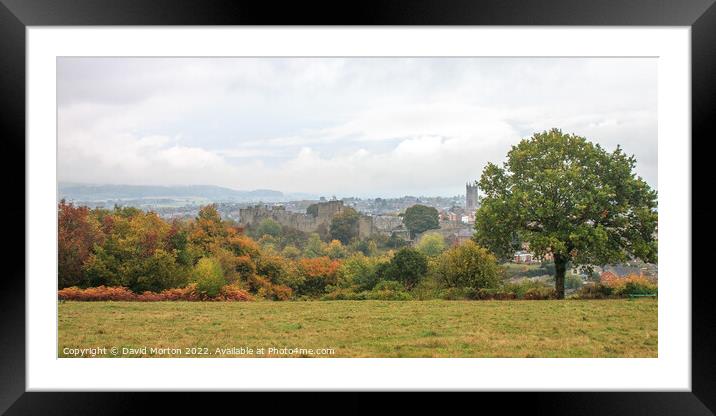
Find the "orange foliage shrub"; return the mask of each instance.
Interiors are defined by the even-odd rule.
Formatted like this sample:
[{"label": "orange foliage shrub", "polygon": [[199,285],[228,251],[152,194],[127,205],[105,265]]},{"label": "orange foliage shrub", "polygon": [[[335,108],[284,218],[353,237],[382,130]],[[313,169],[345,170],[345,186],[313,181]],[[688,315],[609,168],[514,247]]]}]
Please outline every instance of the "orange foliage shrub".
[{"label": "orange foliage shrub", "polygon": [[259,244],[249,237],[245,235],[239,234],[231,236],[227,239],[228,246],[235,255],[240,256],[248,256],[252,258],[257,257],[260,253],[260,248]]},{"label": "orange foliage shrub", "polygon": [[617,295],[636,294],[652,294],[657,292],[657,282],[655,279],[639,274],[632,274],[622,277],[610,272],[605,272],[600,275],[600,284],[611,289],[613,294]]},{"label": "orange foliage shrub", "polygon": [[313,278],[322,277],[328,280],[328,284],[335,284],[334,278],[335,279],[337,272],[341,265],[340,260],[332,260],[328,257],[320,257],[316,258],[303,258],[299,260],[298,264],[301,272],[308,278]]},{"label": "orange foliage shrub", "polygon": [[81,289],[77,287],[70,287],[62,289],[58,291],[58,298],[61,300],[88,301],[128,301],[135,300],[136,295],[126,287],[115,287],[99,286],[85,289]]},{"label": "orange foliage shrub", "polygon": [[291,298],[293,294],[293,290],[289,287],[281,284],[274,284],[268,279],[264,277],[256,275],[252,275],[248,281],[251,289],[256,292],[259,297],[272,300],[287,300]]},{"label": "orange foliage shrub", "polygon": [[247,292],[239,287],[235,285],[226,285],[221,289],[221,293],[216,300],[231,301],[246,301],[253,300],[253,297]]},{"label": "orange foliage shrub", "polygon": [[200,296],[196,290],[196,284],[193,283],[182,288],[173,288],[167,289],[159,293],[161,299],[157,300],[172,301],[177,301],[181,300],[188,301],[193,301],[202,300]]},{"label": "orange foliage shrub", "polygon": [[241,278],[246,280],[257,272],[257,268],[255,262],[247,255],[245,255],[236,257],[235,269]]},{"label": "orange foliage shrub", "polygon": [[326,286],[336,284],[338,271],[342,263],[338,260],[332,260],[327,257],[319,257],[317,258],[303,258],[298,261],[298,271],[304,280],[300,285],[300,292],[311,295],[319,295],[325,291]]},{"label": "orange foliage shrub", "polygon": [[192,284],[182,288],[176,288],[168,289],[158,293],[147,291],[137,295],[125,287],[112,287],[102,286],[83,289],[76,287],[65,288],[58,291],[58,298],[61,300],[76,301],[141,301],[145,302],[158,301],[244,301],[253,300],[252,296],[247,292],[237,286],[231,285],[224,286],[218,296],[212,298],[199,294],[196,290],[196,285]]}]

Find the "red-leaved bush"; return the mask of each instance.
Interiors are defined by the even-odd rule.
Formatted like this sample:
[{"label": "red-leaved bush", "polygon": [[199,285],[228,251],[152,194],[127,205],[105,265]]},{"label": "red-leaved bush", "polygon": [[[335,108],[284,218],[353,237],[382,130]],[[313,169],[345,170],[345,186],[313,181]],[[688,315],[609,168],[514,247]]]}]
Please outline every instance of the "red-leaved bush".
[{"label": "red-leaved bush", "polygon": [[214,297],[208,297],[197,292],[195,283],[182,288],[177,288],[167,289],[158,293],[149,291],[137,294],[125,287],[115,287],[101,286],[82,289],[75,287],[64,288],[58,291],[58,296],[59,300],[80,301],[197,301],[248,301],[254,299],[249,293],[237,286],[233,285],[227,285],[221,288],[220,294]]},{"label": "red-leaved bush", "polygon": [[266,278],[254,275],[249,278],[249,285],[256,293],[258,297],[273,300],[287,300],[291,298],[293,294],[293,290],[287,286],[273,283]]},{"label": "red-leaved bush", "polygon": [[220,295],[213,300],[234,301],[246,301],[253,300],[253,297],[247,292],[239,287],[235,285],[227,285],[222,287]]},{"label": "red-leaved bush", "polygon": [[58,298],[61,300],[88,301],[131,301],[136,300],[136,295],[126,287],[115,287],[99,286],[85,289],[81,289],[77,287],[70,287],[62,289],[58,291]]}]

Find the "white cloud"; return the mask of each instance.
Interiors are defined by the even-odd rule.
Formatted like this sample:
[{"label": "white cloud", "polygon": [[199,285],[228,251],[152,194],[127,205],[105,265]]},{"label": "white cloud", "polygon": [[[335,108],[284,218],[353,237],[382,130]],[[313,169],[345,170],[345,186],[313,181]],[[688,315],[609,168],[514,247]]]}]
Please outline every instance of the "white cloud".
[{"label": "white cloud", "polygon": [[655,187],[657,178],[656,60],[646,59],[478,59],[474,58],[420,59],[369,58],[361,59],[210,59],[62,58],[58,64],[59,180],[79,182],[143,184],[212,184],[241,189],[269,188],[292,192],[350,195],[455,194],[463,191],[464,181],[477,178],[488,161],[501,162],[510,146],[533,133],[554,127],[585,136],[611,150],[618,144],[638,157],[637,171]]}]

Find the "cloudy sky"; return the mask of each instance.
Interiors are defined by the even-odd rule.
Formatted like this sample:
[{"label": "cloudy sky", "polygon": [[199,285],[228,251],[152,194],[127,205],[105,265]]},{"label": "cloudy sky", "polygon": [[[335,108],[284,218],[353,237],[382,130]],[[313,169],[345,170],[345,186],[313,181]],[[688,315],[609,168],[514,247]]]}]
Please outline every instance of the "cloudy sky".
[{"label": "cloudy sky", "polygon": [[554,127],[589,138],[611,151],[618,144],[638,158],[637,173],[657,188],[657,60],[646,58],[301,58],[59,58],[58,63],[58,179],[63,182],[163,185],[208,184],[243,190],[264,189],[341,196],[455,195],[464,193],[465,181],[478,179],[487,161],[502,162],[510,147],[535,132]]}]

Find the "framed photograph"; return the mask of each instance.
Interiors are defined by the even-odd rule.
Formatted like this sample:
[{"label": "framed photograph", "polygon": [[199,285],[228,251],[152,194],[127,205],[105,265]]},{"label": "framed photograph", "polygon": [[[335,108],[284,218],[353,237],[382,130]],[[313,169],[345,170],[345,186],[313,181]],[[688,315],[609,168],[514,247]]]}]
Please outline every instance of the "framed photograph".
[{"label": "framed photograph", "polygon": [[[138,2],[1,1],[3,122],[9,145],[7,172],[23,170],[25,182],[9,179],[8,217],[23,207],[25,222],[9,221],[25,239],[6,260],[15,265],[5,282],[1,409],[9,414],[121,414],[141,412],[155,398],[137,392],[356,391],[479,391],[479,400],[505,406],[505,392],[515,396],[511,410],[572,414],[711,414],[716,406],[710,293],[692,258],[692,193],[694,145],[706,140],[706,124],[713,119],[716,8],[710,0],[667,5],[646,0],[625,5],[578,2],[394,3],[357,6],[351,14],[319,15],[312,8],[263,9],[249,2],[214,5],[188,1]],[[186,410],[186,396],[161,396],[162,405]]]}]

